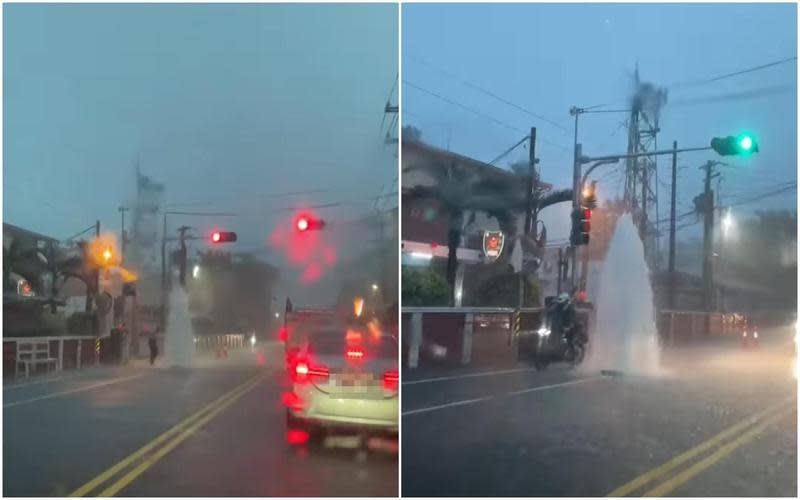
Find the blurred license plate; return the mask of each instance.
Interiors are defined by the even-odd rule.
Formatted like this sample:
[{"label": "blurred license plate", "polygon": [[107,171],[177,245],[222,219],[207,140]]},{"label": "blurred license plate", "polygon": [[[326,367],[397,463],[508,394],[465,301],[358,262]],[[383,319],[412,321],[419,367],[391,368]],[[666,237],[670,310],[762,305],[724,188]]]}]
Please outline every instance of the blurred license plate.
[{"label": "blurred license plate", "polygon": [[333,385],[340,387],[358,387],[371,385],[373,378],[371,374],[339,374],[337,375],[332,375],[331,378]]}]

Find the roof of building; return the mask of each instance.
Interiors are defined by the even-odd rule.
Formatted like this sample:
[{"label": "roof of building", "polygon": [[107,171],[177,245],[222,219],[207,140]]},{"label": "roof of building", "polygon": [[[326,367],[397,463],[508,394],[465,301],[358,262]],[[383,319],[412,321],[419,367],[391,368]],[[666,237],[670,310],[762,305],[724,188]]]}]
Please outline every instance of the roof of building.
[{"label": "roof of building", "polygon": [[11,224],[4,222],[3,225],[4,232],[8,230],[13,233],[20,234],[32,238],[36,239],[49,241],[54,242],[60,241],[56,238],[49,236],[33,231]]},{"label": "roof of building", "polygon": [[[417,140],[404,138],[402,142],[402,147],[404,151],[407,149],[415,149],[423,152],[431,156],[438,157],[441,159],[455,161],[462,165],[477,169],[488,175],[510,176],[515,174],[510,170],[504,169],[494,165],[447,150],[442,149],[424,142]],[[552,188],[551,184],[540,182],[541,186],[547,189]]]}]

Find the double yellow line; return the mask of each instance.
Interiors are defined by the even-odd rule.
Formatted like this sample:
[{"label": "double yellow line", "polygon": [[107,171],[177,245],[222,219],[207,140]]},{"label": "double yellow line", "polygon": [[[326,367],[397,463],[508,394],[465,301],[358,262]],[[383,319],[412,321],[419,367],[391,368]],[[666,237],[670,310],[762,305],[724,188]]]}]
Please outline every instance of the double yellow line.
[{"label": "double yellow line", "polygon": [[71,493],[69,497],[80,497],[88,495],[105,485],[110,481],[114,481],[98,493],[90,496],[109,497],[115,495],[204,425],[235,402],[241,397],[261,382],[263,375],[257,375],[228,392],[160,435],[141,448]]},{"label": "double yellow line", "polygon": [[[785,411],[795,402],[795,395],[790,397],[730,427],[708,440],[661,465],[643,474],[608,494],[609,498],[627,496],[635,492],[639,492],[636,496],[650,497],[665,496],[694,477],[715,464],[741,446],[754,438],[772,423],[788,415]],[[680,467],[701,456],[709,451],[705,457],[674,475],[668,476]],[[650,483],[665,480],[647,491]]]}]

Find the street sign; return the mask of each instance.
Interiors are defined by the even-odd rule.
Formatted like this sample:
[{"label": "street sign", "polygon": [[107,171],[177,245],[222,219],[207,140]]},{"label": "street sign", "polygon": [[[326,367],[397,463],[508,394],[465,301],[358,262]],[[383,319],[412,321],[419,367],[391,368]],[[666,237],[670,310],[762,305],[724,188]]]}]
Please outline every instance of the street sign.
[{"label": "street sign", "polygon": [[492,262],[496,260],[501,254],[504,246],[504,234],[500,231],[485,231],[483,237],[483,248],[484,254],[489,261]]}]

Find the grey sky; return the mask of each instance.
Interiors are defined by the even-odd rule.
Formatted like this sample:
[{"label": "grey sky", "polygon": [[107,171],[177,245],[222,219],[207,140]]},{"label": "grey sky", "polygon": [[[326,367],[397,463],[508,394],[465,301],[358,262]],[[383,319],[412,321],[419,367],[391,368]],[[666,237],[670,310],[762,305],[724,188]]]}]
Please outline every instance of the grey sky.
[{"label": "grey sky", "polygon": [[[747,159],[730,158],[727,163],[740,166],[726,169],[722,188],[723,204],[748,197],[797,180],[797,61],[706,85],[682,85],[797,55],[797,12],[795,4],[677,4],[655,5],[629,4],[552,4],[438,5],[404,4],[403,9],[403,80],[403,124],[419,126],[426,141],[488,162],[536,127],[543,178],[561,188],[570,185],[573,130],[569,107],[609,104],[606,109],[625,107],[637,59],[642,80],[669,87],[669,100],[662,113],[659,146],[667,149],[676,139],[681,147],[707,146],[711,137],[751,130],[760,138],[762,152]],[[627,118],[624,114],[593,114],[580,117],[579,140],[589,156],[625,151],[626,134],[619,124]],[[698,166],[709,159],[721,159],[713,153],[692,153],[680,157],[679,188],[679,214],[692,209],[691,199],[703,188]],[[796,190],[753,204],[737,207],[741,212],[769,208],[796,208]],[[457,80],[470,82],[561,125],[566,132],[492,98]],[[659,160],[661,217],[668,215],[668,157]],[[771,88],[760,97],[689,104],[683,102],[698,98],[724,96]],[[619,189],[621,176],[609,170],[599,172],[601,195]],[[431,96],[413,86],[423,88],[503,122],[504,126]],[[518,149],[508,160],[527,159],[528,150]]]},{"label": "grey sky", "polygon": [[[4,9],[4,221],[64,239],[100,218],[103,228],[119,231],[118,206],[132,199],[135,190],[133,168],[138,157],[144,173],[165,184],[167,203],[193,204],[182,209],[235,211],[242,215],[229,221],[194,219],[184,221],[205,230],[216,222],[240,232],[239,249],[262,247],[277,223],[290,220],[291,214],[278,209],[298,203],[314,204],[346,202],[323,213],[331,221],[352,220],[370,211],[373,197],[397,175],[395,151],[384,144],[381,129],[383,108],[397,73],[397,5],[317,5],[121,4],[39,5],[5,4]],[[270,194],[311,189],[330,190],[302,198],[271,198]]]}]

